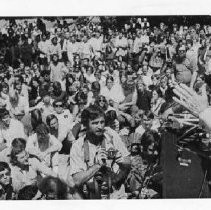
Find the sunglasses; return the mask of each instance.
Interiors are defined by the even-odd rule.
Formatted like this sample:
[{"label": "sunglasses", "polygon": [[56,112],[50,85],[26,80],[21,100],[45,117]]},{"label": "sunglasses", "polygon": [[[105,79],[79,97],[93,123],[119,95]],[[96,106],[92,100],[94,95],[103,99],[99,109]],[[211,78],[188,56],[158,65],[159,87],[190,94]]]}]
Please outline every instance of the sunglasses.
[{"label": "sunglasses", "polygon": [[55,104],[55,107],[63,107],[63,105],[61,104]]}]

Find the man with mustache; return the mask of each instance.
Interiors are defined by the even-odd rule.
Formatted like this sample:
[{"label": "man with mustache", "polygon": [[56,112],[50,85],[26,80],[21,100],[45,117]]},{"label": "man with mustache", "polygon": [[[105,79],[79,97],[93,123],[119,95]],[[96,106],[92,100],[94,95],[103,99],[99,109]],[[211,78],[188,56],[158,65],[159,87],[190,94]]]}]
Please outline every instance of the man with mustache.
[{"label": "man with mustache", "polygon": [[[70,154],[70,167],[69,178],[72,176],[73,179],[77,188],[82,192],[83,196],[89,199],[101,199],[106,197],[106,199],[111,198],[115,194],[119,199],[122,194],[117,192],[124,192],[123,185],[122,184],[127,175],[130,164],[129,153],[126,148],[119,135],[113,130],[109,128],[105,127],[105,118],[104,113],[101,108],[95,105],[91,105],[86,109],[82,112],[81,119],[82,123],[86,129],[86,134],[78,139],[73,145]],[[110,157],[108,150],[112,150],[117,154],[113,156],[115,157]],[[113,162],[113,173],[111,174],[107,173],[111,167],[111,162]],[[110,189],[108,190],[108,183],[104,180],[109,180],[109,175],[111,178]],[[106,192],[101,192],[103,191],[109,190],[109,196],[105,196]],[[99,184],[99,176],[101,176],[101,184]]]}]

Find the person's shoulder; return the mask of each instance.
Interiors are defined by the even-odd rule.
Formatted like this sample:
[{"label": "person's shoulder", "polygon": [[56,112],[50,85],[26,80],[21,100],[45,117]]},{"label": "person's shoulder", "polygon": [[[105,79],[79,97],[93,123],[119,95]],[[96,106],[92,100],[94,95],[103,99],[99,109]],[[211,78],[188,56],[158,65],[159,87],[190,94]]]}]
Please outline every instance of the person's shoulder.
[{"label": "person's shoulder", "polygon": [[23,123],[18,120],[17,120],[13,118],[11,120],[11,125],[16,126],[23,126]]},{"label": "person's shoulder", "polygon": [[76,152],[77,150],[77,152],[82,150],[84,145],[84,143],[85,135],[82,136],[77,139],[78,140],[74,142],[72,146],[72,149],[70,149],[74,152]]},{"label": "person's shoulder", "polygon": [[115,139],[119,137],[120,138],[119,134],[114,130],[113,129],[109,127],[105,127],[105,135],[107,135],[115,140],[117,140]]}]

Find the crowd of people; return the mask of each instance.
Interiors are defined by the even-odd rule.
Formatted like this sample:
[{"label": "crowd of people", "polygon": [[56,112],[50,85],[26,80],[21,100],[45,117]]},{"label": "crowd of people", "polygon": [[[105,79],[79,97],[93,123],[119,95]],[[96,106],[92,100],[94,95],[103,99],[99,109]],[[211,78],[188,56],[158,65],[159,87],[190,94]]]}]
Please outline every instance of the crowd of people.
[{"label": "crowd of people", "polygon": [[[90,21],[68,23],[64,20],[57,20],[52,28],[48,29],[40,18],[33,22],[24,21],[21,24],[12,19],[1,29],[0,36],[0,199],[36,200],[41,199],[129,199],[162,198],[162,170],[160,166],[161,136],[162,125],[169,116],[175,113],[180,113],[186,108],[190,110],[194,116],[198,117],[198,113],[185,103],[186,95],[181,87],[175,90],[175,86],[182,83],[188,86],[190,90],[200,96],[206,83],[206,93],[207,99],[204,104],[205,108],[210,102],[211,72],[211,26],[197,23],[193,25],[168,25],[161,23],[157,26],[151,25],[147,18],[128,17],[122,27]],[[179,102],[178,94],[183,100]]]}]

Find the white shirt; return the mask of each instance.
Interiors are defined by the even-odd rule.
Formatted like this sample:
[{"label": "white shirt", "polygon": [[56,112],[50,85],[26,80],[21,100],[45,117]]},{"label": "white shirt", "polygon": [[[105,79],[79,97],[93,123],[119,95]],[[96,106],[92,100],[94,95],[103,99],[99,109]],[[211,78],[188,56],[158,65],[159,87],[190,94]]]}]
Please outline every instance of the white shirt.
[{"label": "white shirt", "polygon": [[4,143],[5,140],[6,142],[7,147],[10,147],[12,142],[15,138],[21,138],[25,139],[26,137],[24,130],[24,128],[23,124],[19,121],[15,119],[11,119],[11,121],[9,127],[5,129],[3,128],[1,128],[0,133],[0,143]]},{"label": "white shirt", "polygon": [[117,103],[123,102],[125,98],[121,85],[117,84],[115,84],[110,90],[106,87],[102,88],[101,92],[100,94],[106,97],[107,100],[111,99],[112,100]]},{"label": "white shirt", "polygon": [[65,131],[65,129],[67,129],[71,130],[74,124],[73,123],[73,117],[69,110],[68,109],[64,109],[63,113],[59,114],[58,115],[55,111],[54,115],[58,118],[58,121],[59,125],[63,127]]}]

